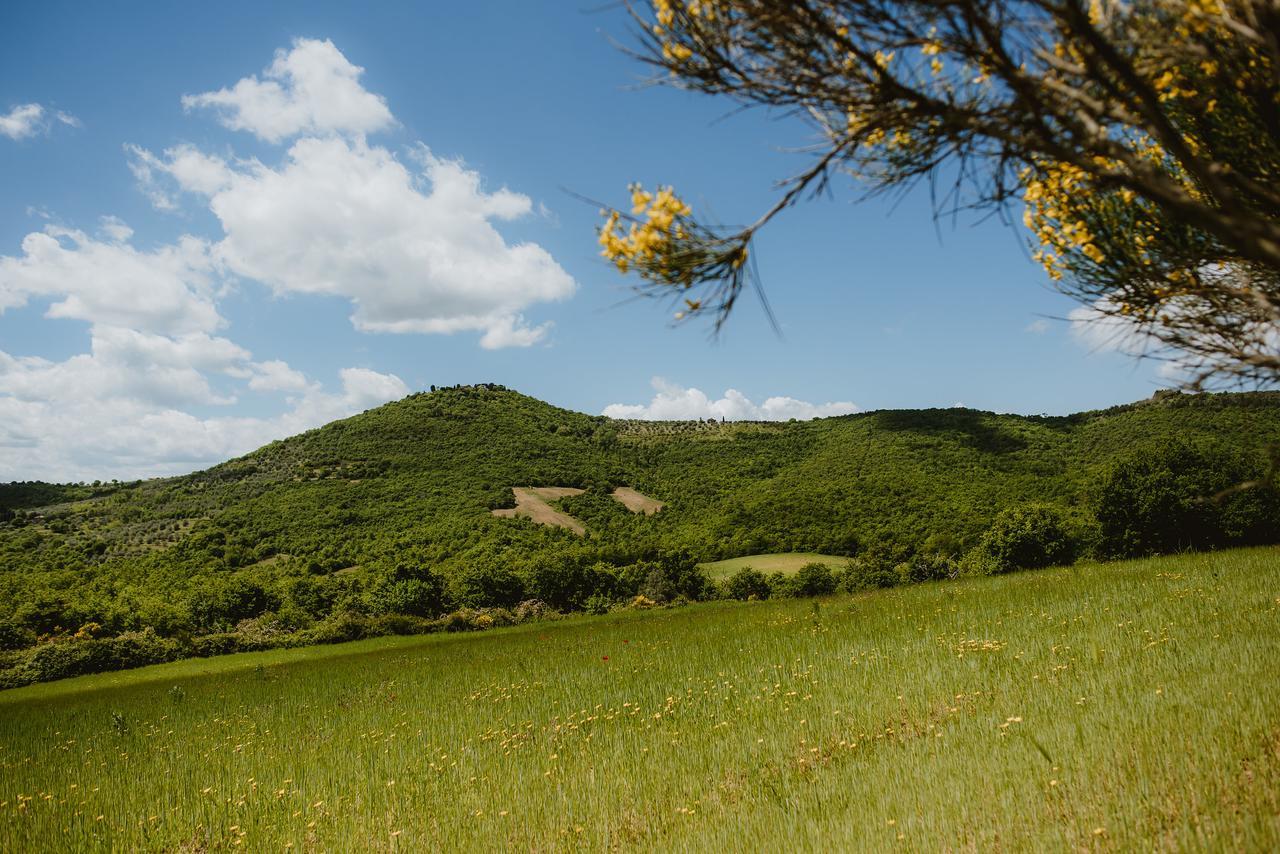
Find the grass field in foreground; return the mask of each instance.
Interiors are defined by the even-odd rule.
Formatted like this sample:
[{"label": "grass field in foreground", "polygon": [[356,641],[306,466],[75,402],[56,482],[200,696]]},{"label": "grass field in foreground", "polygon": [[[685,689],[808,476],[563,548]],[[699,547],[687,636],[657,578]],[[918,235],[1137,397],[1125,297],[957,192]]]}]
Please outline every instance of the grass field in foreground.
[{"label": "grass field in foreground", "polygon": [[130,674],[107,674],[0,693],[0,850],[354,850],[639,848],[689,850],[1185,849],[1276,850],[1280,839],[1280,550],[1260,549],[974,579],[828,599],[709,604],[671,610],[620,614],[469,635],[434,636],[162,666]]},{"label": "grass field in foreground", "polygon": [[700,565],[709,577],[715,579],[727,578],[742,569],[749,567],[767,575],[776,572],[781,572],[786,575],[793,575],[803,566],[812,563],[825,564],[833,569],[842,568],[849,562],[849,558],[812,553],[773,553],[747,556],[723,560]]}]

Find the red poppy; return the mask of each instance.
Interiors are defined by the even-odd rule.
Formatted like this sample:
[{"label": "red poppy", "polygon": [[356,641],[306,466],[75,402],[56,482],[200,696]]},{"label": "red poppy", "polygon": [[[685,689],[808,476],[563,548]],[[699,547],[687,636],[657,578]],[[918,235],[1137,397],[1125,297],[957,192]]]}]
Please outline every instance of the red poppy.
[{"label": "red poppy", "polygon": [[603,657],[602,655],[602,660],[607,661],[609,660],[609,656],[608,655],[604,655]]}]

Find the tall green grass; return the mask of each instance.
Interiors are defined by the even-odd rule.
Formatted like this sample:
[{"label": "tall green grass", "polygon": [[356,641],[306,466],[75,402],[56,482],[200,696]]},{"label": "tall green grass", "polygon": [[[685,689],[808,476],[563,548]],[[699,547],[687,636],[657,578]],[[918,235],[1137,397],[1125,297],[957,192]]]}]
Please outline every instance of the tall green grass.
[{"label": "tall green grass", "polygon": [[701,564],[702,568],[710,578],[718,580],[728,578],[744,568],[750,568],[767,575],[776,572],[781,572],[786,575],[794,575],[805,565],[816,563],[825,565],[832,569],[842,569],[849,563],[849,558],[812,553],[772,553],[745,556]]},{"label": "tall green grass", "polygon": [[1280,835],[1280,550],[1264,549],[1055,570],[930,585],[824,600],[710,604],[497,631],[188,662],[0,693],[0,851],[85,850],[450,850],[591,848],[815,850],[1277,849]]}]

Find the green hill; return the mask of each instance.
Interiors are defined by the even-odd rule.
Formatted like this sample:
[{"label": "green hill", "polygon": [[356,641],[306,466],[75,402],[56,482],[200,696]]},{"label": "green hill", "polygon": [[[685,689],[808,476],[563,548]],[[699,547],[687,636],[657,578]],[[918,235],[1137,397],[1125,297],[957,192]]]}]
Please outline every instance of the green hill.
[{"label": "green hill", "polygon": [[[331,627],[335,615],[404,615],[427,619],[459,607],[506,607],[535,598],[559,609],[602,608],[660,580],[662,595],[703,595],[693,564],[759,553],[890,554],[895,562],[939,547],[954,557],[975,547],[1001,510],[1038,503],[1056,506],[1087,550],[1098,483],[1116,461],[1180,440],[1232,455],[1250,470],[1261,471],[1267,444],[1280,438],[1280,394],[1170,395],[1114,409],[1062,417],[1000,415],[963,409],[877,412],[805,422],[774,423],[630,422],[566,411],[498,386],[481,385],[422,393],[288,439],[193,475],[121,485],[14,484],[0,488],[0,615],[0,668],[18,666],[20,651],[43,639],[108,637],[153,628],[158,638],[177,638],[185,655],[272,644],[271,635],[312,629],[311,641],[360,630]],[[513,506],[512,486],[577,487],[587,491],[555,503],[585,526],[587,535],[491,515],[493,509]],[[656,515],[633,514],[608,493],[626,485],[666,504]],[[190,647],[190,638],[222,637]],[[115,666],[112,652],[96,668]]]}]

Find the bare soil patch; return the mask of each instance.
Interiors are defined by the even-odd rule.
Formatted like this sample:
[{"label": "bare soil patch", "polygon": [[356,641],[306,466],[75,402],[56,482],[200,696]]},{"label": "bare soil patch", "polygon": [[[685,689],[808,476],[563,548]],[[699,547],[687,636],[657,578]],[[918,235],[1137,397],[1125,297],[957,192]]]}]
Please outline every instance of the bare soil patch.
[{"label": "bare soil patch", "polygon": [[585,527],[576,519],[551,507],[547,502],[570,496],[581,494],[585,490],[566,487],[512,487],[516,502],[516,508],[492,510],[493,515],[506,518],[510,518],[518,516],[528,518],[537,523],[565,528],[581,536],[585,534]]},{"label": "bare soil patch", "polygon": [[621,503],[629,510],[634,513],[642,513],[646,515],[652,515],[658,512],[665,506],[664,502],[659,501],[645,495],[630,487],[618,487],[612,492],[612,497]]}]

